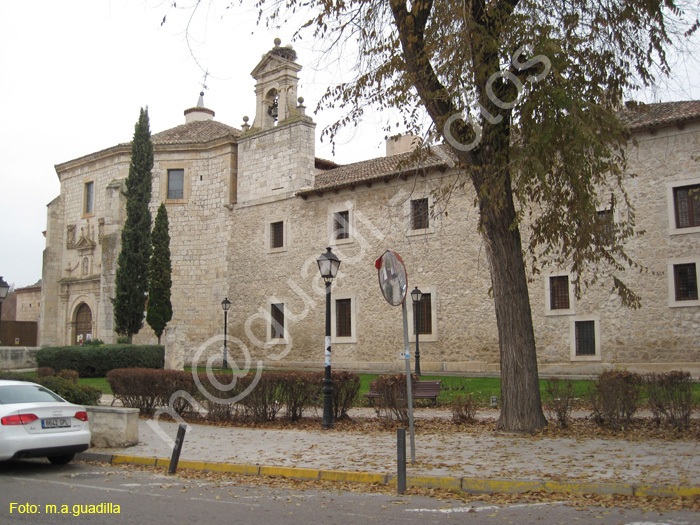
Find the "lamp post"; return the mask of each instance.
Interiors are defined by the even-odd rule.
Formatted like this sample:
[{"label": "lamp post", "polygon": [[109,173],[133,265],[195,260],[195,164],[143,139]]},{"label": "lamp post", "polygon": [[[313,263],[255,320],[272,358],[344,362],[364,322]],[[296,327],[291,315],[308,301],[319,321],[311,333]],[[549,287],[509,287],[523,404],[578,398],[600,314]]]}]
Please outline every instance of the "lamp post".
[{"label": "lamp post", "polygon": [[419,341],[419,324],[418,320],[419,312],[419,305],[422,299],[422,293],[416,286],[411,293],[414,309],[414,318],[415,340],[415,345],[416,349],[415,354],[415,373],[419,376],[421,376],[420,362]]},{"label": "lamp post", "polygon": [[322,426],[325,428],[333,428],[332,386],[331,371],[331,283],[336,276],[341,262],[332,252],[329,246],[326,252],[321,254],[318,258],[317,261],[321,275],[325,283],[326,299],[326,316],[325,339],[325,372],[322,391],[324,396],[323,405],[323,415]]},{"label": "lamp post", "polygon": [[6,282],[2,276],[0,276],[0,322],[1,324],[2,310],[2,304],[7,297],[10,287],[8,283]]},{"label": "lamp post", "polygon": [[228,369],[227,354],[227,315],[230,308],[231,303],[226,297],[221,303],[222,308],[224,312],[224,342],[223,365],[223,369]]}]

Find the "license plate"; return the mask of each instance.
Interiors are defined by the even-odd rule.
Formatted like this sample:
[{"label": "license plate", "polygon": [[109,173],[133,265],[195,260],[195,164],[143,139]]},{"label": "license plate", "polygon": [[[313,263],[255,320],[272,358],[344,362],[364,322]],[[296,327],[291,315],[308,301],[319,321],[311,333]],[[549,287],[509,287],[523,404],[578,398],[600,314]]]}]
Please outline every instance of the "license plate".
[{"label": "license plate", "polygon": [[70,420],[67,418],[50,418],[42,420],[42,428],[66,428],[71,426]]}]

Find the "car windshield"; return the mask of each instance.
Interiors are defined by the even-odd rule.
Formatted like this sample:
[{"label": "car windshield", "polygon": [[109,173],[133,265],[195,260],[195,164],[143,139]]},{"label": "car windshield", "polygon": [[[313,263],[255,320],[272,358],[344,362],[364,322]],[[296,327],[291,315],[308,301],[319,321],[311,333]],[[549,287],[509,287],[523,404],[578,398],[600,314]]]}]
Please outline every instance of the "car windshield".
[{"label": "car windshield", "polygon": [[22,403],[45,402],[62,402],[65,401],[52,392],[41,386],[28,384],[26,385],[6,385],[0,386],[0,404],[13,404]]}]

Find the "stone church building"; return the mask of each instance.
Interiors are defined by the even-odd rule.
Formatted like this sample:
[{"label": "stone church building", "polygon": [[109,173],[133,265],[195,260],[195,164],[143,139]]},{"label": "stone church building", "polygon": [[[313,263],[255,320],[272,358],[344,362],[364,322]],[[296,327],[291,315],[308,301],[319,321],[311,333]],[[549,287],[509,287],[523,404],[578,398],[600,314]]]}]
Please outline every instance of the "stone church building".
[{"label": "stone church building", "polygon": [[[227,358],[244,368],[261,362],[268,366],[322,368],[324,360],[325,295],[316,260],[329,245],[342,262],[331,292],[333,369],[403,370],[402,308],[389,305],[381,294],[374,262],[387,248],[398,252],[407,266],[409,291],[418,286],[424,297],[417,309],[408,308],[410,333],[418,322],[422,372],[498,372],[498,340],[488,265],[479,233],[471,188],[454,194],[445,208],[434,200],[437,191],[457,178],[448,154],[439,147],[419,161],[411,162],[413,141],[406,137],[388,142],[386,156],[342,166],[315,156],[315,125],[297,92],[299,66],[292,48],[275,46],[251,72],[256,81],[254,119],[244,118],[240,129],[218,122],[202,102],[185,112],[185,124],[152,135],[155,151],[151,208],[153,216],[161,202],[166,204],[170,224],[174,315],[164,334],[167,366],[179,367],[193,360],[221,362],[224,326],[223,299],[229,298]],[[540,367],[542,373],[593,373],[608,365],[644,371],[684,369],[700,375],[700,301],[697,296],[700,249],[700,101],[652,104],[647,111],[625,115],[632,134],[627,153],[630,174],[624,182],[635,207],[638,225],[646,234],[626,241],[627,253],[651,270],[645,273],[627,271],[626,280],[642,297],[642,309],[625,309],[605,279],[575,298],[566,267],[531,276],[530,294]],[[129,167],[131,148],[128,142],[56,165],[61,192],[48,206],[47,241],[43,262],[40,345],[66,345],[94,338],[116,343],[112,305],[120,232],[125,219],[124,183]],[[134,342],[156,343],[153,332],[146,323]],[[618,210],[599,210],[613,221]]]}]

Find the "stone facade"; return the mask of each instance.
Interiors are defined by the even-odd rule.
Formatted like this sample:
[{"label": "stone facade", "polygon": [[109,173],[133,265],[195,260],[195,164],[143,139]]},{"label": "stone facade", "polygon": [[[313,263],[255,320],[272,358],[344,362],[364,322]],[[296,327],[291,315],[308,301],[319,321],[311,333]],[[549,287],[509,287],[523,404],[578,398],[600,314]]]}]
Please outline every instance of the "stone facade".
[{"label": "stone facade", "polygon": [[[455,192],[445,211],[438,202],[426,224],[415,225],[416,206],[422,201],[432,205],[435,191],[453,183],[457,175],[439,154],[406,167],[414,139],[391,141],[387,157],[344,166],[314,157],[314,122],[304,114],[303,100],[296,97],[299,67],[288,49],[276,47],[256,66],[256,114],[251,127],[246,116],[241,131],[213,121],[214,112],[199,106],[186,111],[187,124],[155,135],[152,212],[165,201],[170,221],[174,315],[165,332],[167,367],[181,368],[185,363],[222,360],[224,317],[220,301],[229,298],[227,356],[241,367],[270,366],[322,368],[324,347],[325,289],[315,260],[329,245],[341,260],[340,274],[332,284],[333,368],[402,371],[403,330],[401,308],[388,305],[379,289],[374,261],[388,248],[399,253],[407,266],[409,290],[416,286],[430,296],[430,328],[420,339],[422,371],[498,373],[499,349],[488,263],[478,231],[473,191]],[[700,184],[700,105],[685,107],[679,118],[629,126],[635,132],[628,146],[629,175],[624,179],[640,226],[647,234],[627,240],[626,251],[649,271],[626,271],[626,279],[642,298],[641,310],[624,309],[605,278],[562,308],[551,305],[552,276],[566,276],[566,269],[531,276],[530,295],[541,373],[588,374],[610,365],[642,370],[665,370],[682,368],[700,375],[700,303],[674,300],[674,264],[700,263],[700,228],[675,228],[673,187]],[[56,166],[62,193],[49,205],[42,299],[41,345],[72,343],[79,330],[78,309],[85,303],[92,313],[93,337],[114,342],[111,300],[124,211],[123,182],[128,172],[130,146],[122,145]],[[182,198],[168,198],[169,170],[184,170]],[[146,324],[134,341],[155,343],[154,334]],[[94,211],[86,212],[86,190],[93,182]],[[585,329],[590,350],[580,351],[577,334]],[[273,323],[273,313],[283,311],[283,326]],[[413,329],[413,309],[408,307],[409,328]],[[341,327],[336,315],[348,322]]]},{"label": "stone facade", "polygon": [[41,283],[15,290],[16,298],[16,311],[15,320],[19,321],[38,322],[40,317],[41,307]]}]

